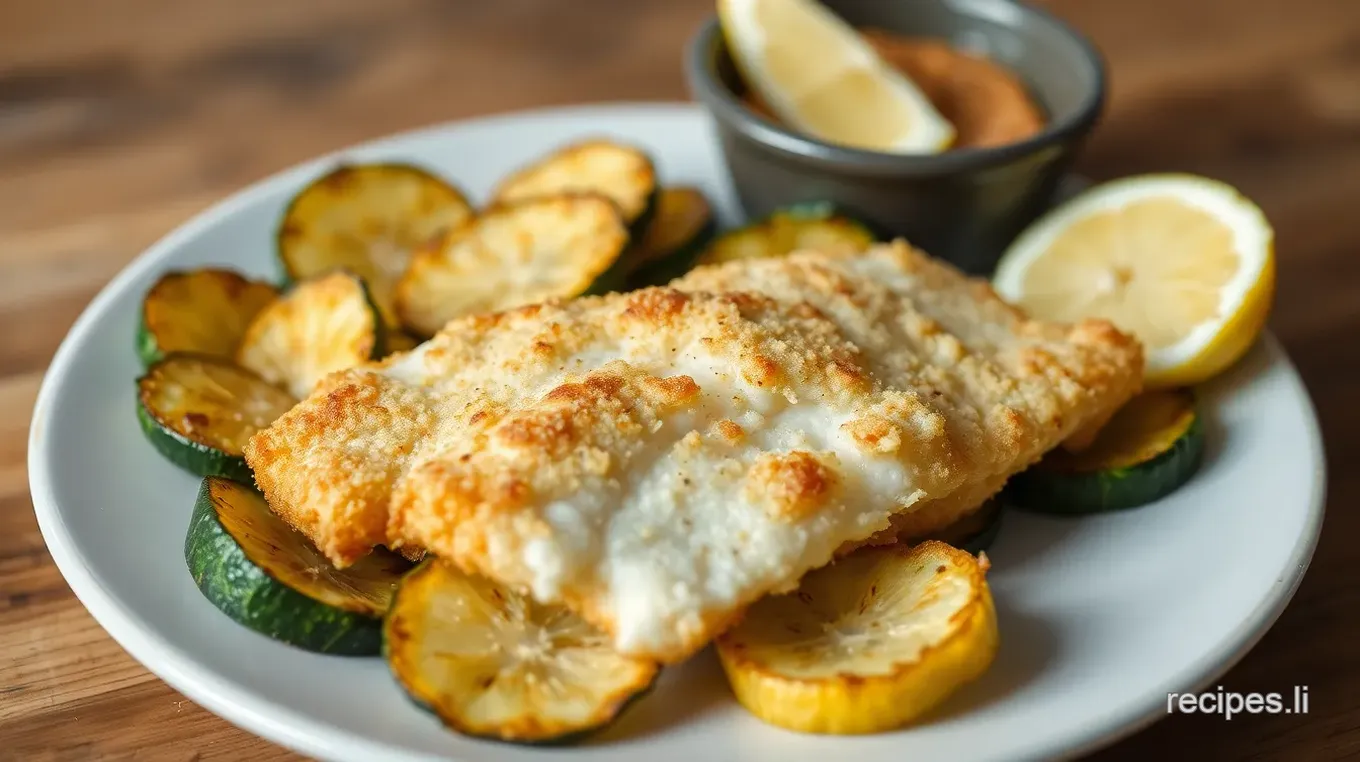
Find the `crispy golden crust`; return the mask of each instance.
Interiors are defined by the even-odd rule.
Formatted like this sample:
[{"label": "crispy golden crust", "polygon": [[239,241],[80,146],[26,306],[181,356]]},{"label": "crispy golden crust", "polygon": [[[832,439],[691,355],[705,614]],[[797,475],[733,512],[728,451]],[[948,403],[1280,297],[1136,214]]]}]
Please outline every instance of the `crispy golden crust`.
[{"label": "crispy golden crust", "polygon": [[[700,268],[671,285],[684,290],[748,290],[811,305],[835,321],[839,329],[875,363],[873,369],[891,386],[923,388],[977,414],[987,437],[1015,443],[1015,449],[991,449],[1000,458],[971,477],[963,491],[927,501],[892,518],[892,528],[875,536],[874,543],[933,533],[967,515],[1000,490],[1009,476],[1023,470],[1060,442],[1078,450],[1121,405],[1141,390],[1143,354],[1136,340],[1100,319],[1069,326],[1029,320],[1023,312],[1001,300],[984,281],[967,279],[954,269],[899,242],[877,248],[864,257],[834,258],[798,253],[779,263],[755,262],[739,267]],[[960,448],[972,452],[978,443],[959,442]]]},{"label": "crispy golden crust", "polygon": [[[975,437],[968,420],[953,422],[911,391],[883,389],[870,377],[863,360],[825,319],[803,309],[748,295],[690,295],[657,289],[622,298],[580,301],[548,309],[559,335],[544,339],[542,354],[568,369],[560,383],[509,408],[492,407],[461,431],[461,440],[414,466],[393,492],[389,533],[394,542],[417,542],[471,570],[572,603],[604,628],[623,632],[637,621],[619,623],[620,568],[643,562],[651,546],[661,558],[734,552],[739,548],[674,536],[676,522],[732,522],[758,538],[786,527],[805,532],[830,512],[847,513],[868,494],[877,495],[885,518],[896,502],[916,491],[947,492],[972,469],[954,453],[948,432]],[[655,616],[674,615],[667,641],[638,640],[633,647],[666,659],[683,656],[715,635],[714,624],[785,578],[828,560],[836,542],[828,536],[823,550],[800,548],[767,559],[775,571],[752,572],[753,585],[723,591],[723,606],[659,605]],[[732,444],[732,418],[752,419],[752,434],[767,436],[778,429],[759,420],[811,407],[830,412],[824,420],[854,449],[838,457],[818,443],[828,432],[813,432],[808,442],[789,440],[788,450],[772,452]],[[895,463],[903,490],[871,489],[849,461],[857,453]],[[560,533],[577,524],[601,527],[599,535],[582,543],[611,545],[597,552],[558,548]],[[731,581],[682,571],[674,575],[676,584],[721,587]],[[582,375],[569,370],[583,357],[604,352],[612,360]],[[552,505],[571,504],[572,520],[555,525]],[[851,535],[867,535],[876,525],[853,525]],[[641,487],[649,478],[657,481],[654,492]],[[786,427],[784,436],[810,436]],[[533,562],[543,552],[554,560]]]},{"label": "crispy golden crust", "polygon": [[392,383],[369,372],[346,371],[327,377],[308,399],[250,440],[245,449],[258,485],[275,511],[295,528],[312,538],[320,550],[338,565],[347,565],[386,541],[387,507],[393,483],[406,469],[417,432],[429,430],[434,421],[421,389]]},{"label": "crispy golden crust", "polygon": [[945,518],[974,506],[973,497],[1028,464],[1091,419],[1131,395],[1141,373],[1141,349],[1104,323],[1069,327],[1030,322],[981,285],[900,245],[845,259],[810,254],[701,269],[669,288],[554,303],[457,320],[419,350],[327,378],[312,396],[252,440],[246,454],[271,505],[337,563],[350,563],[376,544],[418,545],[473,571],[570,606],[610,633],[620,650],[667,660],[681,659],[706,643],[761,594],[792,586],[803,573],[828,561],[839,547],[882,535],[915,504]]}]

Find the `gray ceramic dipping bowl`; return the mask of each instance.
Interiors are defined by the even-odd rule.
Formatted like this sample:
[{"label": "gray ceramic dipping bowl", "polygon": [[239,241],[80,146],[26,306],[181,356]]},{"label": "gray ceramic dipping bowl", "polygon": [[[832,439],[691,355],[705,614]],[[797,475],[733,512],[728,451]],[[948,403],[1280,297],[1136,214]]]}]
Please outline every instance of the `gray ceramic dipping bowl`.
[{"label": "gray ceramic dipping bowl", "polygon": [[706,23],[689,46],[684,67],[692,95],[712,113],[725,162],[744,213],[750,217],[761,217],[781,207],[808,202],[830,202],[844,213],[868,223],[884,236],[897,236],[974,274],[989,274],[1009,241],[1051,204],[1063,176],[1102,112],[1106,90],[1104,66],[1099,53],[1082,35],[1048,13],[1010,0],[823,0],[849,24],[945,40],[957,47],[982,53],[1020,76],[1048,118],[1045,131],[1023,142],[991,148],[951,150],[937,155],[896,155],[847,148],[818,141],[775,124],[746,108],[740,100],[745,88],[730,57],[716,18]]}]

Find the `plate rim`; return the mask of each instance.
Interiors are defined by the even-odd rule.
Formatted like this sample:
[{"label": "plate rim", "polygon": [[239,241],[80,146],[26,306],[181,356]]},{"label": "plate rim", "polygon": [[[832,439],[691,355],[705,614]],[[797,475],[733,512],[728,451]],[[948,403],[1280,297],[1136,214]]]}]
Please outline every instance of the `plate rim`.
[{"label": "plate rim", "polygon": [[[324,759],[353,755],[371,759],[447,760],[451,757],[402,749],[303,715],[289,706],[224,683],[191,656],[170,644],[147,621],[122,607],[80,556],[56,500],[50,475],[52,463],[44,442],[54,398],[77,356],[76,348],[132,282],[154,268],[204,228],[235,213],[266,187],[288,182],[355,152],[382,151],[404,142],[424,140],[450,130],[532,119],[635,117],[643,112],[692,118],[705,112],[694,103],[671,101],[614,101],[515,110],[428,125],[349,145],[297,163],[251,182],[193,215],[140,252],[100,289],[68,330],[44,373],[30,419],[27,464],[34,513],[49,554],[75,596],[107,634],[144,668],[199,705],[241,729],[301,753]],[[1325,518],[1327,483],[1325,453],[1316,407],[1295,365],[1274,335],[1267,331],[1260,342],[1273,361],[1283,364],[1304,403],[1308,458],[1314,477],[1307,500],[1308,519],[1289,556],[1288,575],[1282,575],[1233,632],[1184,671],[1191,676],[1166,681],[1167,692],[1200,691],[1238,663],[1273,626],[1296,594],[1315,552]],[[1166,716],[1160,701],[1147,706],[1131,700],[1124,709],[1055,741],[1036,744],[1042,758],[1072,758],[1109,745],[1138,732]]]}]

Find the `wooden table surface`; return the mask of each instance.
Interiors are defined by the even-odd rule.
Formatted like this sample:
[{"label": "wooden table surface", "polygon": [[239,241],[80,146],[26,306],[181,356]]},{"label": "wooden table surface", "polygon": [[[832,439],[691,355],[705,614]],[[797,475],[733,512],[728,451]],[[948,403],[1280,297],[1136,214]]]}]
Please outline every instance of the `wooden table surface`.
[{"label": "wooden table surface", "polygon": [[[0,0],[0,419],[0,760],[272,760],[295,756],[230,725],[186,700],[127,656],[80,607],[49,558],[32,513],[26,475],[26,436],[36,389],[54,349],[78,313],[111,276],[157,238],[218,198],[301,159],[397,130],[492,112],[572,102],[685,99],[678,57],[684,41],[713,6],[706,0]],[[1329,455],[1331,512],[1311,571],[1281,621],[1221,683],[1233,690],[1287,691],[1297,683],[1311,686],[1310,714],[1221,719],[1202,716],[1171,717],[1102,753],[1101,758],[1134,760],[1173,750],[1178,758],[1327,760],[1360,753],[1360,647],[1360,589],[1353,580],[1360,557],[1360,518],[1350,512],[1360,498],[1360,471],[1347,460],[1360,449],[1360,412],[1352,373],[1360,370],[1360,10],[1353,0],[1052,0],[1047,4],[1091,34],[1107,54],[1115,82],[1107,119],[1080,165],[1098,179],[1154,170],[1184,170],[1221,177],[1260,202],[1277,228],[1280,276],[1273,327],[1297,362],[1320,411]]]}]

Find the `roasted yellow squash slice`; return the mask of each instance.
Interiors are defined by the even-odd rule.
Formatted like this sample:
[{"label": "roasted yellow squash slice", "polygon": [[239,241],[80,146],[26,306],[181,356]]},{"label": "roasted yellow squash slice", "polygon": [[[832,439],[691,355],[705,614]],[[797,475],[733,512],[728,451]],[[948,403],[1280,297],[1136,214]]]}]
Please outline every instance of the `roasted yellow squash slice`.
[{"label": "roasted yellow squash slice", "polygon": [[395,677],[414,701],[434,712],[446,725],[465,734],[526,743],[566,742],[612,722],[628,704],[651,688],[660,668],[655,663],[617,655],[607,637],[565,608],[541,605],[512,590],[460,571],[434,558],[403,579],[384,628],[386,658]]},{"label": "roasted yellow squash slice", "polygon": [[796,591],[759,600],[738,626],[718,639],[718,653],[738,702],[762,720],[794,731],[835,734],[862,734],[893,730],[912,722],[964,684],[983,674],[993,661],[999,642],[995,611],[985,578],[986,562],[937,541],[908,546],[867,547],[806,576]]}]

